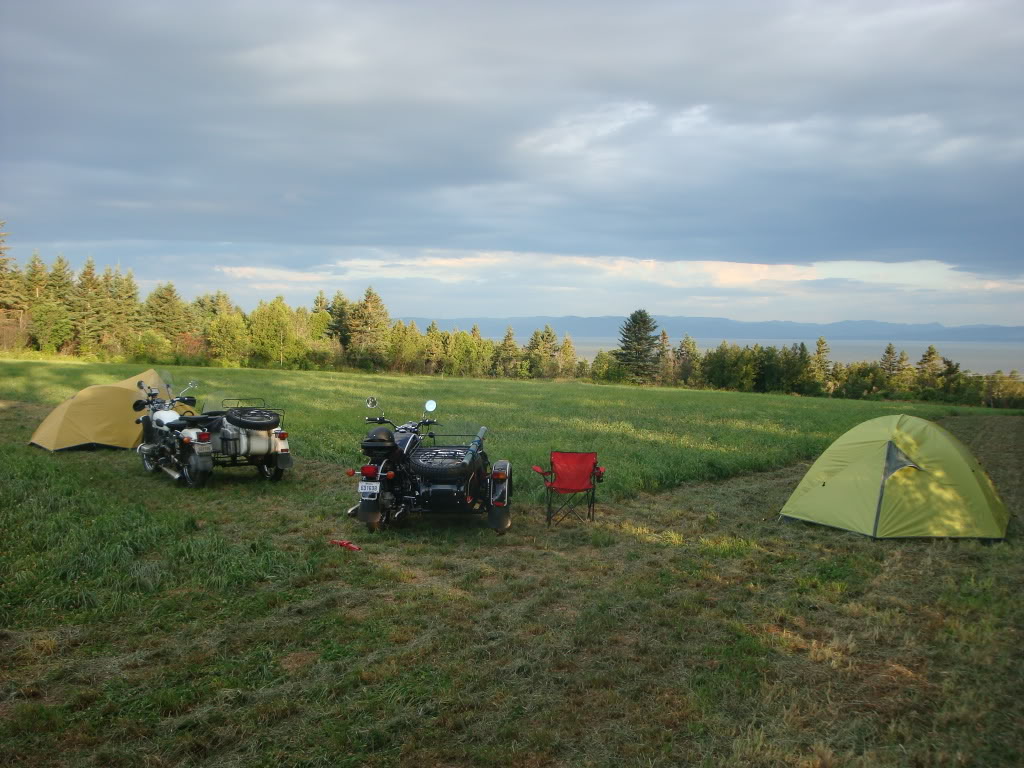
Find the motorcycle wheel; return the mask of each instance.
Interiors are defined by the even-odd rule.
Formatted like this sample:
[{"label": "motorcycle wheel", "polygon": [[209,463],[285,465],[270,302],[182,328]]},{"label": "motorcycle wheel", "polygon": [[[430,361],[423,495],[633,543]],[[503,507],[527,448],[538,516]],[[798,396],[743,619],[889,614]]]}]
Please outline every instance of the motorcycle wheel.
[{"label": "motorcycle wheel", "polygon": [[284,474],[285,469],[278,467],[265,464],[257,464],[256,467],[257,472],[261,478],[268,480],[271,482],[277,482],[281,480]]},{"label": "motorcycle wheel", "polygon": [[180,480],[185,487],[193,489],[198,489],[204,487],[212,472],[209,471],[195,471],[192,469],[189,461],[185,461],[181,468]]},{"label": "motorcycle wheel", "polygon": [[148,455],[140,453],[143,467],[146,472],[151,473],[158,471],[159,467],[155,461]]},{"label": "motorcycle wheel", "polygon": [[[359,512],[357,516],[364,520],[368,531],[371,533],[380,532],[386,523],[386,517],[378,500],[365,500],[360,500],[359,507]],[[367,521],[366,518],[372,518]]]}]

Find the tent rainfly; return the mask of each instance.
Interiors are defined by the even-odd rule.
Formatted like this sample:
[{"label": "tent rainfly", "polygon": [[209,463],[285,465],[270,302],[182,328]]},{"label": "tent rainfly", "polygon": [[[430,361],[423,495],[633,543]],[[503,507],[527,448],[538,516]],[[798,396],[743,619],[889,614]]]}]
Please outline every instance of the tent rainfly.
[{"label": "tent rainfly", "polygon": [[140,374],[115,383],[87,387],[59,405],[46,417],[33,434],[30,443],[51,451],[79,448],[110,447],[132,449],[141,442],[141,426],[134,422],[138,415],[131,408],[134,401],[144,397],[137,387],[137,382],[141,380],[149,387],[155,387],[166,393],[168,387],[154,370],[150,369]]},{"label": "tent rainfly", "polygon": [[875,538],[940,537],[1005,539],[1009,514],[986,473],[968,449],[951,434],[933,422],[904,414],[874,418],[853,428],[836,440],[812,465],[781,511],[782,516],[862,533]]}]

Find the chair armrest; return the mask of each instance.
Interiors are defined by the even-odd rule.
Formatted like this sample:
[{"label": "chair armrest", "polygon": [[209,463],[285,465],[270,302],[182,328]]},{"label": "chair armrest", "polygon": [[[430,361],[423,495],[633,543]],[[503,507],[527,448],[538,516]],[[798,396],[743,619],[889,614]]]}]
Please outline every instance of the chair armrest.
[{"label": "chair armrest", "polygon": [[552,473],[551,470],[544,470],[540,467],[535,465],[531,466],[532,470],[544,476],[550,475]]}]

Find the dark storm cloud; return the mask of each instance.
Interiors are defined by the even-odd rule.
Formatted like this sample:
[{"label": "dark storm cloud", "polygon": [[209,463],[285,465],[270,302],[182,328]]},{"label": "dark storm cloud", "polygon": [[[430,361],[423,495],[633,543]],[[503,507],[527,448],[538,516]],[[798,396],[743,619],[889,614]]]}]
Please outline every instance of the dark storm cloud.
[{"label": "dark storm cloud", "polygon": [[[656,259],[808,265],[827,261],[940,262],[999,279],[1021,275],[1019,201],[1024,191],[1024,104],[1018,76],[1024,69],[1024,6],[1014,2],[786,2],[496,3],[72,2],[9,3],[0,31],[0,98],[4,107],[0,161],[0,219],[7,218],[11,245],[145,240],[159,250],[271,265],[286,251],[292,268],[316,270],[327,247],[433,248]],[[246,243],[229,257],[213,243]]]}]

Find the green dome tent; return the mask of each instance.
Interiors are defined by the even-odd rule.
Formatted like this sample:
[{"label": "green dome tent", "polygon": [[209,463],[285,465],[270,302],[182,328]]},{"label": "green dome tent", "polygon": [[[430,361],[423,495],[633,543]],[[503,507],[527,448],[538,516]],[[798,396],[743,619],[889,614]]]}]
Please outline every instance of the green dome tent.
[{"label": "green dome tent", "polygon": [[969,450],[946,430],[932,422],[905,414],[875,418],[856,426],[840,437],[816,460],[781,511],[782,516],[858,532],[875,538],[942,537],[1004,539],[1009,516],[991,481]]}]

